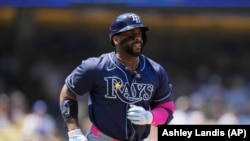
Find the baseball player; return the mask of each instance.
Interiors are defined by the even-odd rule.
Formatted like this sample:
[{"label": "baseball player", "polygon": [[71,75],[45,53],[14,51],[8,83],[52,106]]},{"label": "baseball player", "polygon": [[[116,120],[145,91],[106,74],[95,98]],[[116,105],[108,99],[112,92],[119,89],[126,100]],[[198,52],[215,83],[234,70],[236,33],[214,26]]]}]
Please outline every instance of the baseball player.
[{"label": "baseball player", "polygon": [[[143,25],[141,18],[136,13],[125,13],[116,17],[111,24],[109,34],[111,44],[115,49],[115,51],[103,54],[98,57],[92,57],[82,61],[66,78],[60,94],[60,106],[62,114],[68,130],[69,141],[129,141],[141,141],[148,137],[151,125],[157,126],[164,124],[168,124],[173,117],[174,107],[172,93],[172,86],[169,80],[167,73],[163,67],[151,59],[142,54],[143,47],[145,46],[147,39],[146,32],[150,29]],[[89,92],[88,113],[92,125],[86,135],[83,135],[78,123],[78,106],[77,97]]]}]

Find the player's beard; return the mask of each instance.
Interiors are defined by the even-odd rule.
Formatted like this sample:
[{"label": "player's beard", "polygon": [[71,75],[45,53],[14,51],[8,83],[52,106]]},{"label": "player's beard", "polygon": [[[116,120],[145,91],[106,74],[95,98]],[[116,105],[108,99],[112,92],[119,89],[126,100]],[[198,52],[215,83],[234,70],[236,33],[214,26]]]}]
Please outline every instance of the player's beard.
[{"label": "player's beard", "polygon": [[141,51],[135,51],[133,47],[133,43],[132,45],[126,45],[124,48],[127,53],[133,56],[137,56],[136,57],[140,55],[142,51],[142,46],[140,50]]},{"label": "player's beard", "polygon": [[[125,39],[121,42],[120,43],[121,47],[124,51],[130,55],[134,56],[136,57],[141,55],[143,47],[143,43],[139,41],[132,41],[130,37],[130,40],[127,39],[129,38]],[[141,44],[141,49],[138,51],[134,50],[134,44],[136,44],[139,43]]]}]

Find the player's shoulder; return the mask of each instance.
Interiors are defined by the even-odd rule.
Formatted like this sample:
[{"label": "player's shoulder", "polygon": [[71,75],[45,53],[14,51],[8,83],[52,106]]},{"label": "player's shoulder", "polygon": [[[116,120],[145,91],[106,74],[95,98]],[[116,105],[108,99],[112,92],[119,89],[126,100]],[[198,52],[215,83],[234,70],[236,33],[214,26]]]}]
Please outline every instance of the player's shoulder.
[{"label": "player's shoulder", "polygon": [[150,70],[153,76],[154,74],[160,76],[161,78],[165,78],[166,75],[168,78],[168,74],[166,69],[163,65],[152,59],[148,57],[146,57],[145,55],[143,56],[145,61],[145,65],[144,69],[145,71],[149,71]]},{"label": "player's shoulder", "polygon": [[151,66],[155,69],[157,70],[161,69],[165,70],[165,69],[162,65],[151,58],[148,57],[144,55],[141,56],[144,58],[146,64]]},{"label": "player's shoulder", "polygon": [[104,61],[109,58],[109,54],[111,53],[104,53],[98,56],[96,56],[90,57],[84,60],[81,61],[85,62],[86,62],[86,61],[91,63],[94,64],[92,63],[97,63],[101,61]]},{"label": "player's shoulder", "polygon": [[109,63],[110,58],[109,60],[110,55],[114,52],[110,52],[108,53],[104,53],[98,56],[89,57],[89,58],[82,60],[81,66],[83,67],[84,66],[91,70],[101,68],[107,64],[108,63]]}]

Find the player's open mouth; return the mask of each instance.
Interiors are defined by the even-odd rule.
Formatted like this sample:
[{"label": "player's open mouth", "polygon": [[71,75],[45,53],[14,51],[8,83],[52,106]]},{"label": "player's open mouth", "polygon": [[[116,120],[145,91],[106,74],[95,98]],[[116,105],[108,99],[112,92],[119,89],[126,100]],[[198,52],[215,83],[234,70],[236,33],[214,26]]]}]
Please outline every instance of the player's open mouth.
[{"label": "player's open mouth", "polygon": [[136,48],[141,48],[141,43],[135,43],[132,45]]}]

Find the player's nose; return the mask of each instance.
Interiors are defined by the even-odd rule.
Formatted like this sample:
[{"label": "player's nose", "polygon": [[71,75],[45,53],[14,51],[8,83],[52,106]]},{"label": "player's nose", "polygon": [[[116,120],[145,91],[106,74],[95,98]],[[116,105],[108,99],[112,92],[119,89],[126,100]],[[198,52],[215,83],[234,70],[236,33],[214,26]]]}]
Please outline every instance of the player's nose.
[{"label": "player's nose", "polygon": [[134,36],[135,41],[141,41],[142,40],[142,36],[139,34]]}]

